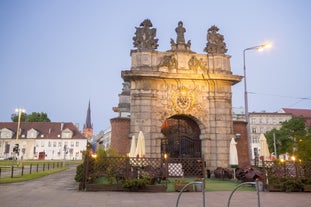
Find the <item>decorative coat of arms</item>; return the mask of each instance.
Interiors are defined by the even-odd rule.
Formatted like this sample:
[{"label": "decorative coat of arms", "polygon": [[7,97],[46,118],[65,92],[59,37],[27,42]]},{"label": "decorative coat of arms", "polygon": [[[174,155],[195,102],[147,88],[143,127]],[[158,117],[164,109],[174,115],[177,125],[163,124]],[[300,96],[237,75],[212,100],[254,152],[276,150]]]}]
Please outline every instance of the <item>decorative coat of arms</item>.
[{"label": "decorative coat of arms", "polygon": [[190,90],[183,86],[182,86],[173,94],[172,99],[174,110],[178,113],[184,113],[189,112],[191,111],[194,104],[194,94],[189,91]]}]

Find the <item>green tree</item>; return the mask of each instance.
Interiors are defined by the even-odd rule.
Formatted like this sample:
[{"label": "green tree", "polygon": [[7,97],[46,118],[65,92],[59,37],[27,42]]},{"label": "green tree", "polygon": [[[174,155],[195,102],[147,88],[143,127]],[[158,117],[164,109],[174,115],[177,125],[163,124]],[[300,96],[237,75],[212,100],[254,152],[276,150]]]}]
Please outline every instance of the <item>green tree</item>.
[{"label": "green tree", "polygon": [[[11,120],[14,122],[18,122],[18,114],[14,114],[16,113],[12,114],[11,115]],[[22,112],[21,113],[21,117],[20,121],[23,122],[27,121],[26,120],[27,114]]]},{"label": "green tree", "polygon": [[[50,122],[51,120],[49,119],[47,114],[43,112],[39,113],[40,112],[32,112],[32,113],[28,115],[29,114],[23,113],[21,115],[21,122]],[[13,122],[17,122],[18,120],[18,116],[17,114],[13,114],[11,115],[11,119]]]},{"label": "green tree", "polygon": [[296,152],[299,159],[306,161],[311,161],[311,130],[309,129],[306,136],[305,137],[301,137],[298,141],[297,146],[297,152]]},{"label": "green tree", "polygon": [[297,154],[308,154],[311,149],[311,147],[307,148],[303,146],[303,143],[308,143],[307,134],[308,134],[305,125],[305,118],[301,117],[295,117],[290,120],[283,122],[281,127],[278,131],[277,129],[273,129],[270,131],[265,133],[270,151],[274,151],[274,137],[273,137],[275,134],[276,142],[277,154],[283,154],[287,153],[299,155]]}]

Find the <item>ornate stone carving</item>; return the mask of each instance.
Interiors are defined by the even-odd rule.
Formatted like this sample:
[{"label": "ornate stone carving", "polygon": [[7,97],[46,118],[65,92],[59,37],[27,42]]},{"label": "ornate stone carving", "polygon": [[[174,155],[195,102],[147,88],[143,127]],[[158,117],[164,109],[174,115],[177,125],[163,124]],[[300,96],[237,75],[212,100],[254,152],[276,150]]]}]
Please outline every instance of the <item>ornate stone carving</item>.
[{"label": "ornate stone carving", "polygon": [[215,25],[208,29],[207,38],[207,43],[205,48],[204,51],[210,54],[225,54],[227,51],[226,46],[226,42],[225,44],[223,35],[218,33],[219,29],[219,28],[215,26]]},{"label": "ornate stone carving", "polygon": [[186,113],[187,111],[189,114],[194,104],[194,94],[189,91],[189,89],[183,86],[173,93],[172,100],[173,105],[174,109],[177,113]]},{"label": "ornate stone carving", "polygon": [[191,42],[189,39],[187,43],[185,43],[185,39],[184,34],[186,31],[187,30],[183,27],[183,23],[184,22],[180,21],[178,22],[178,26],[175,30],[177,34],[176,44],[172,38],[171,39],[170,41],[171,45],[171,51],[186,51],[193,52],[190,50]]},{"label": "ornate stone carving", "polygon": [[200,67],[202,70],[207,68],[207,64],[205,63],[204,62],[201,57],[200,61],[196,56],[192,56],[188,62],[188,65],[189,69],[194,71],[197,72]]},{"label": "ornate stone carving", "polygon": [[154,51],[158,46],[157,41],[158,43],[158,39],[155,39],[156,33],[156,29],[154,28],[150,28],[153,26],[150,20],[149,19],[145,19],[140,25],[140,27],[135,27],[136,29],[135,35],[133,38],[134,41],[133,44],[138,50],[139,51]]},{"label": "ornate stone carving", "polygon": [[159,67],[167,67],[169,69],[178,68],[178,63],[174,55],[173,54],[171,55],[167,55],[163,57],[159,65]]}]

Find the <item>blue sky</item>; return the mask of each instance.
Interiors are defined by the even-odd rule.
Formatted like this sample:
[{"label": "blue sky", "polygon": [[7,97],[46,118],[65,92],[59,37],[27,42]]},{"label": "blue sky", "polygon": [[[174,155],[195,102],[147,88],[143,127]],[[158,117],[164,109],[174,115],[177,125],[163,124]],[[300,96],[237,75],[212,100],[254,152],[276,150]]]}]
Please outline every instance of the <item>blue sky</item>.
[{"label": "blue sky", "polygon": [[[248,96],[249,100],[249,111],[264,111],[273,112],[283,108],[300,108],[311,109],[311,69],[310,65],[311,31],[311,0],[262,0],[258,1],[240,0],[231,1],[220,0],[216,1],[204,0],[191,1],[175,0],[165,0],[151,1],[133,0],[129,1],[119,0],[109,1],[97,0],[0,0],[0,74],[1,78],[0,97],[0,121],[11,121],[11,115],[17,107],[23,107],[28,112],[46,112],[52,121],[61,121],[79,123],[81,129],[85,122],[88,101],[91,100],[92,120],[96,133],[109,127],[111,118],[118,116],[111,109],[118,104],[118,96],[122,88],[121,70],[129,70],[131,64],[130,51],[133,47],[133,38],[135,30],[144,19],[149,18],[157,29],[158,51],[170,50],[170,38],[176,39],[175,29],[179,20],[183,21],[186,30],[185,39],[192,42],[191,48],[194,52],[202,53],[205,46],[207,29],[215,24],[224,36],[228,51],[227,54],[231,56],[231,69],[234,74],[243,75],[243,49],[271,41],[273,46],[269,50],[259,53],[255,51],[247,51],[246,58]],[[243,81],[233,87],[233,107],[244,107],[244,90]]]}]

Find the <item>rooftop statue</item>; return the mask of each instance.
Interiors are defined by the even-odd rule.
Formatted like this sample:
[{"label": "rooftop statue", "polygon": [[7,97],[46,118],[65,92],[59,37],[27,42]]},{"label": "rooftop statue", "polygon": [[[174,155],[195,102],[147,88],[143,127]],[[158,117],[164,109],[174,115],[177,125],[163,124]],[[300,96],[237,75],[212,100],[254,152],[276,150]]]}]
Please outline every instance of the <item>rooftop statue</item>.
[{"label": "rooftop statue", "polygon": [[205,48],[204,51],[210,54],[225,54],[227,51],[226,46],[226,42],[225,44],[223,35],[218,33],[219,29],[219,28],[215,26],[215,25],[208,29],[207,38],[207,43]]},{"label": "rooftop statue", "polygon": [[156,33],[156,29],[150,27],[154,27],[149,19],[145,19],[140,25],[140,27],[135,27],[136,29],[135,35],[133,38],[134,42],[133,43],[134,47],[136,47],[138,51],[154,51],[158,46],[157,41],[158,43],[158,39],[155,39]]},{"label": "rooftop statue", "polygon": [[171,51],[190,51],[191,42],[189,39],[187,43],[185,43],[185,39],[184,34],[186,31],[187,30],[183,27],[183,23],[184,22],[180,21],[178,22],[178,26],[175,30],[177,34],[176,44],[172,38],[171,38],[170,42],[171,44]]}]

